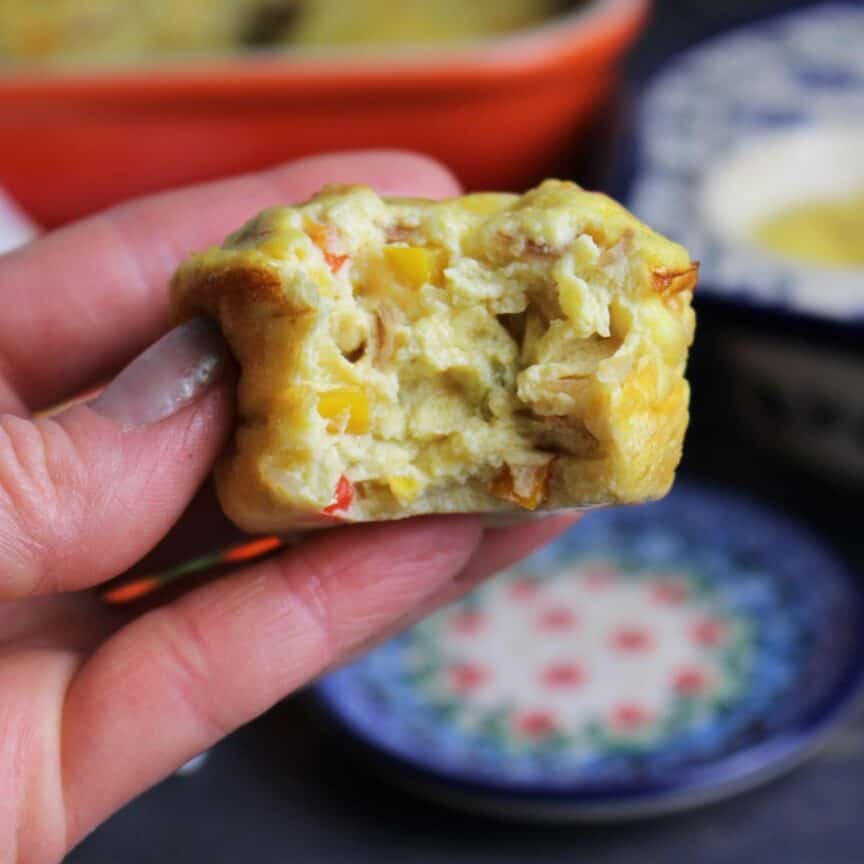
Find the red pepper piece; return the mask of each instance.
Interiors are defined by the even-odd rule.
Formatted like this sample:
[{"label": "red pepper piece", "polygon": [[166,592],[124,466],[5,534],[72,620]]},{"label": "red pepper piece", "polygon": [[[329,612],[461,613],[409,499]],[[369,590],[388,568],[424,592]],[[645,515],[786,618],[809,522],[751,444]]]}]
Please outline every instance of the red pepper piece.
[{"label": "red pepper piece", "polygon": [[329,238],[327,230],[324,226],[307,219],[306,226],[307,233],[315,244],[319,247],[331,272],[335,273],[339,271],[349,257],[348,255],[340,255],[332,252],[328,249]]},{"label": "red pepper piece", "polygon": [[325,260],[333,273],[337,273],[347,260],[349,256],[345,255],[336,255],[326,250],[324,253]]},{"label": "red pepper piece", "polygon": [[341,511],[347,510],[351,505],[354,499],[354,489],[350,480],[343,474],[339,480],[334,495],[334,501],[321,511],[327,515],[334,515]]}]

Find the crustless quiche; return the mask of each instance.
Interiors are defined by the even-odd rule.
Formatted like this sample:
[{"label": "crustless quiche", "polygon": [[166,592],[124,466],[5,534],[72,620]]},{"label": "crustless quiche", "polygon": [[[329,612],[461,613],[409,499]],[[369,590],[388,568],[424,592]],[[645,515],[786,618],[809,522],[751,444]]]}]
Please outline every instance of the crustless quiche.
[{"label": "crustless quiche", "polygon": [[239,428],[216,474],[226,513],[246,531],[280,533],[317,524],[403,518],[414,514],[546,510],[648,500],[662,496],[672,484],[688,419],[688,386],[683,373],[695,325],[690,300],[699,270],[684,248],[656,234],[612,200],[568,182],[549,181],[524,195],[474,194],[448,201],[384,200],[364,186],[329,187],[300,207],[275,207],[260,214],[218,248],[194,255],[181,266],[173,281],[173,300],[179,319],[205,314],[217,320],[242,368],[238,394]]}]

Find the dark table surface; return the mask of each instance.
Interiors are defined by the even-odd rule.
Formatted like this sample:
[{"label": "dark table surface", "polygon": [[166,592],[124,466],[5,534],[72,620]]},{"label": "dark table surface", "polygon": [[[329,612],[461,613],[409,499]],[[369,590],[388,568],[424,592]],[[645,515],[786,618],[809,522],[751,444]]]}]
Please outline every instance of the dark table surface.
[{"label": "dark table surface", "polygon": [[[785,778],[730,801],[688,814],[619,826],[533,827],[485,820],[444,810],[397,791],[351,762],[338,735],[323,725],[305,696],[287,701],[213,749],[196,772],[172,777],[113,817],[68,857],[75,864],[149,864],[154,861],[229,864],[245,860],[259,864],[365,862],[568,862],[583,860],[598,864],[726,864],[749,862],[788,864],[861,864],[864,860],[864,706],[831,740],[820,755]],[[734,434],[717,437],[715,421],[725,412],[712,352],[729,320],[707,308],[700,318],[701,336],[693,355],[694,415],[683,472],[687,477],[745,490],[792,513],[827,536],[858,573],[864,572],[864,533],[861,529],[862,495],[835,487],[748,445]],[[660,0],[653,23],[627,66],[632,93],[669,56],[700,39],[755,17],[800,5],[766,0],[716,0],[709,2]]]}]

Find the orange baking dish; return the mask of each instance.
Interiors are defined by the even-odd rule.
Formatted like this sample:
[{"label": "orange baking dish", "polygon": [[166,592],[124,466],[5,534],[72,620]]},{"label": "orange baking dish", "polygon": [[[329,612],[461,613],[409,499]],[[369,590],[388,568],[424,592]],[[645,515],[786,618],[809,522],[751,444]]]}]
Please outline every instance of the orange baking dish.
[{"label": "orange baking dish", "polygon": [[46,226],[53,226],[136,194],[261,167],[313,152],[360,147],[401,147],[428,153],[450,164],[469,188],[512,188],[528,185],[562,156],[615,83],[619,59],[639,33],[647,17],[648,0],[595,0],[530,30],[465,46],[371,55],[312,55],[289,51],[93,72],[15,72],[0,76],[0,180],[24,208]]}]

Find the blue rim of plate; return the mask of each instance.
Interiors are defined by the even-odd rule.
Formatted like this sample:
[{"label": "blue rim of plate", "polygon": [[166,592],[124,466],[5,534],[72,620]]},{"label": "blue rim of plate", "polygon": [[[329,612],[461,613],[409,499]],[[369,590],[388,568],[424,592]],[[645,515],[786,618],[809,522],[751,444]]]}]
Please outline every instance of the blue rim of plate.
[{"label": "blue rim of plate", "polygon": [[[722,516],[726,538],[740,530],[771,535],[776,543],[782,537],[785,549],[821,565],[811,584],[817,592],[828,585],[833,593],[832,614],[842,613],[842,629],[824,632],[806,664],[833,662],[830,682],[818,684],[817,693],[801,691],[798,706],[788,707],[800,684],[814,685],[802,672],[778,703],[786,715],[775,729],[762,718],[729,751],[663,768],[662,776],[645,776],[609,782],[581,778],[552,784],[542,782],[514,783],[511,778],[479,777],[472,769],[443,765],[430,750],[406,748],[383,735],[374,706],[358,704],[356,682],[375,653],[392,649],[404,635],[342,670],[330,674],[313,687],[313,695],[329,720],[342,730],[356,750],[384,774],[445,802],[491,813],[507,813],[528,818],[609,820],[638,818],[697,807],[756,786],[793,768],[812,754],[855,703],[864,683],[864,590],[850,571],[817,539],[791,519],[777,515],[739,495],[680,484],[666,500],[643,506],[596,512],[539,555],[572,554],[574,540],[578,549],[592,548],[584,539],[594,523],[621,524],[630,532],[699,510],[703,522]],[[809,590],[798,575],[794,591]]]},{"label": "blue rim of plate", "polygon": [[[842,54],[837,39],[864,32],[864,10],[858,2],[820,3],[764,18],[706,40],[678,54],[644,88],[629,137],[629,158],[618,158],[616,190],[632,210],[655,229],[684,244],[702,264],[699,294],[707,300],[789,320],[819,321],[848,331],[864,327],[864,296],[848,290],[852,281],[860,282],[862,269],[852,269],[843,277],[847,299],[830,309],[806,286],[833,271],[789,262],[751,247],[725,242],[704,219],[697,197],[711,166],[766,136],[846,123],[849,118],[860,117],[864,98],[864,65],[857,47]],[[740,79],[777,81],[776,104],[756,87],[749,86]],[[747,67],[747,76],[721,76],[717,68],[721,62],[728,68]],[[800,46],[811,27],[817,31],[808,54]],[[740,274],[751,269],[759,275],[752,279]],[[746,266],[728,264],[740,257]],[[710,117],[704,112],[709,101],[713,107]]]}]

